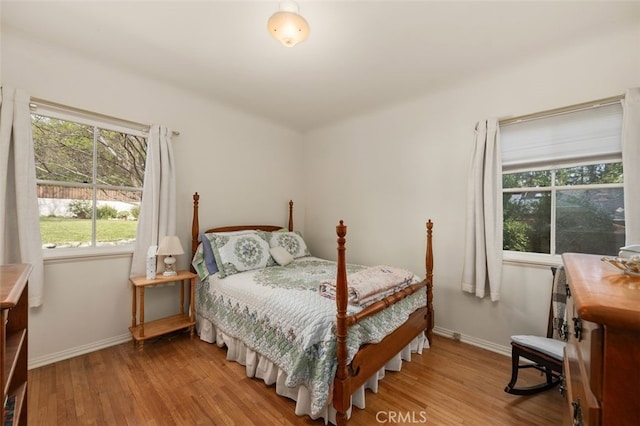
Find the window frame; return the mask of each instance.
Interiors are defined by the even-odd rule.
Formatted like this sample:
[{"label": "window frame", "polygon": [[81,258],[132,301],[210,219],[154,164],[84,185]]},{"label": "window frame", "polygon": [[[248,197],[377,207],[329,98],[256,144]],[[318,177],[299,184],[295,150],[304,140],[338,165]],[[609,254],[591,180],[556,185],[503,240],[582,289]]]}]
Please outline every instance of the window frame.
[{"label": "window frame", "polygon": [[562,261],[561,254],[556,254],[556,213],[557,193],[566,190],[577,190],[586,189],[590,190],[616,188],[624,189],[624,182],[618,183],[609,183],[573,185],[557,185],[555,176],[558,169],[592,165],[622,163],[622,158],[610,158],[609,156],[607,160],[597,160],[571,161],[563,163],[557,163],[531,168],[524,167],[516,169],[503,170],[502,175],[535,171],[551,171],[551,183],[549,186],[537,187],[527,187],[505,188],[501,189],[503,193],[509,193],[530,192],[535,191],[548,192],[551,194],[550,231],[550,253],[521,252],[512,250],[503,250],[503,254],[505,259],[513,261],[530,261],[527,263],[539,263],[546,264],[550,262],[552,264]]},{"label": "window frame", "polygon": [[[581,185],[556,185],[555,178],[555,171],[564,168],[599,164],[622,163],[622,152],[614,154],[609,153],[597,156],[584,155],[580,157],[566,158],[562,160],[534,161],[522,164],[502,165],[502,175],[534,171],[550,170],[552,174],[551,179],[551,186],[541,187],[540,190],[547,191],[551,193],[550,236],[550,253],[522,252],[502,249],[503,262],[507,264],[553,266],[562,263],[562,254],[555,254],[556,246],[556,204],[558,191],[576,189],[624,188],[624,183]],[[566,113],[578,112],[587,109],[602,107],[619,103],[625,96],[617,96],[591,102],[530,114],[523,116],[500,120],[499,129],[531,120],[542,119]],[[534,187],[522,187],[518,188],[502,188],[502,194],[513,192],[525,192]]]},{"label": "window frame", "polygon": [[52,185],[66,187],[91,188],[93,193],[91,201],[92,205],[92,216],[91,247],[69,247],[50,249],[42,247],[43,260],[59,260],[83,258],[95,258],[131,256],[135,247],[135,243],[107,246],[96,246],[96,226],[97,190],[102,189],[124,190],[143,193],[144,185],[140,187],[130,187],[102,184],[98,183],[96,178],[97,168],[97,154],[96,135],[101,130],[113,131],[147,139],[148,141],[148,127],[140,124],[57,104],[40,101],[35,101],[30,104],[31,115],[37,115],[49,118],[68,121],[87,126],[93,127],[93,135],[94,139],[92,147],[93,163],[93,182],[89,183],[58,181],[36,179],[37,185]]}]

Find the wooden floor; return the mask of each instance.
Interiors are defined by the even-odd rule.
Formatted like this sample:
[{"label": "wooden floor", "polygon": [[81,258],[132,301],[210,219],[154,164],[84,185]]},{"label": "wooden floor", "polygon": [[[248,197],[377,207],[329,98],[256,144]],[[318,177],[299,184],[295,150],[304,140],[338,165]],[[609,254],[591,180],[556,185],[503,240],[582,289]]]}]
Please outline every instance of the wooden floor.
[{"label": "wooden floor", "polygon": [[[323,425],[321,421],[294,415],[294,402],[278,395],[261,381],[247,378],[243,367],[236,363],[225,361],[225,351],[216,346],[179,334],[148,342],[142,354],[135,350],[132,343],[123,344],[29,371],[29,425],[288,425],[292,424]],[[532,397],[519,397],[507,394],[503,390],[510,377],[510,358],[442,337],[435,336],[433,346],[403,365],[402,372],[387,373],[377,394],[367,392],[367,410],[354,409],[349,425],[357,426],[409,424],[451,425],[559,425],[564,402],[558,391],[552,390]],[[522,372],[527,379],[539,380],[541,376],[529,369]]]}]

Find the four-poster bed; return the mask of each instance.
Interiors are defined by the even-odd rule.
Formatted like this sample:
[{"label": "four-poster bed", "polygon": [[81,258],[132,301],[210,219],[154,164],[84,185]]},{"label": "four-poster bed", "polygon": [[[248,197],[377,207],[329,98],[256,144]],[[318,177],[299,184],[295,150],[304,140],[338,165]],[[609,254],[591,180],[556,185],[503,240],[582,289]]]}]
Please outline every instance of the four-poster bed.
[{"label": "four-poster bed", "polygon": [[[346,225],[341,221],[336,228],[338,248],[337,264],[308,256],[308,251],[286,266],[264,268],[238,273],[235,269],[223,279],[216,277],[225,274],[211,274],[199,283],[196,304],[196,316],[202,319],[202,328],[224,328],[222,336],[215,334],[225,343],[239,339],[246,348],[257,351],[259,361],[245,360],[243,355],[239,362],[258,365],[257,369],[270,370],[262,366],[263,356],[275,363],[279,356],[301,366],[292,369],[281,380],[280,373],[264,372],[255,375],[262,378],[269,384],[276,382],[277,392],[295,399],[306,398],[306,393],[279,392],[278,387],[284,380],[288,386],[301,383],[311,399],[311,413],[303,411],[298,414],[309,414],[312,418],[327,417],[339,425],[344,425],[349,416],[353,395],[360,391],[364,398],[364,387],[377,387],[376,373],[392,364],[408,359],[406,351],[421,351],[426,339],[431,341],[434,323],[433,295],[432,291],[433,277],[432,221],[426,223],[426,276],[424,280],[413,279],[397,290],[387,292],[381,299],[359,307],[349,304],[348,275],[365,267],[348,265],[345,259]],[[245,225],[211,228],[201,231],[199,217],[199,196],[197,192],[193,196],[192,259],[202,259],[203,241],[214,235],[214,243],[247,236],[244,232],[256,232],[261,239],[293,233],[293,202],[289,201],[289,218],[287,228],[271,225]],[[294,311],[278,315],[278,311],[265,314],[261,305],[277,305],[282,299],[284,304],[294,305],[307,298],[314,301],[301,309],[309,315],[322,318],[328,305],[332,313],[328,323],[319,323],[309,327],[309,318],[305,319],[312,335],[327,334],[329,340],[315,342],[290,325],[286,319],[276,320],[279,316],[292,317],[299,315]],[[250,283],[247,288],[254,286],[265,295],[265,301],[257,303],[251,314],[257,324],[246,325],[246,319],[240,315],[252,309],[251,301],[239,308],[242,303],[233,298],[233,294],[246,291],[240,281],[243,275],[249,275],[263,287]],[[302,276],[327,277],[328,269],[334,279],[336,292],[334,301],[322,296],[297,274],[290,281],[288,268],[302,271]],[[260,350],[260,342],[265,334],[278,339],[278,348],[272,352],[270,348]],[[319,403],[332,407],[328,411],[318,414],[314,392],[325,392]],[[266,283],[264,276],[275,274],[287,289],[276,288],[279,284]],[[312,341],[302,349],[292,346],[294,341]],[[331,375],[329,379],[319,375],[315,377],[316,370],[327,370]],[[250,331],[246,339],[240,336],[240,324]],[[220,254],[216,252],[218,265],[225,265]],[[318,363],[319,367],[303,365],[310,360]],[[297,291],[292,299],[287,299],[292,288]],[[310,379],[299,372],[310,372]],[[250,233],[249,238],[260,239]],[[350,336],[349,329],[357,330]],[[282,369],[283,361],[276,366]],[[370,385],[373,376],[376,384]],[[202,270],[202,260],[197,267]],[[321,383],[329,380],[326,387]],[[275,296],[268,299],[270,292]]]}]

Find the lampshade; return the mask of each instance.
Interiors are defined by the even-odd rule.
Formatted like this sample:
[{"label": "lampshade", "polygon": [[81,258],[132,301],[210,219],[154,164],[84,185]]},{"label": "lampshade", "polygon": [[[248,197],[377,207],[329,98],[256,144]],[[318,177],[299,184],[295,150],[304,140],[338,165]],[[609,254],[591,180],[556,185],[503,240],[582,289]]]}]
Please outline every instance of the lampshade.
[{"label": "lampshade", "polygon": [[172,255],[180,255],[184,253],[182,246],[178,237],[176,236],[165,236],[162,240],[159,246],[157,251],[157,255],[162,255],[166,256],[164,260],[165,269],[163,273],[164,277],[176,276],[175,266],[176,260]]},{"label": "lampshade", "polygon": [[180,242],[179,238],[176,236],[165,236],[162,240],[159,246],[157,251],[157,255],[180,255],[185,253]]},{"label": "lampshade", "polygon": [[292,1],[280,2],[280,10],[272,15],[268,21],[267,27],[270,34],[284,45],[288,47],[293,47],[298,43],[303,41],[308,37],[309,31],[309,26],[307,22],[299,13],[298,5]]}]

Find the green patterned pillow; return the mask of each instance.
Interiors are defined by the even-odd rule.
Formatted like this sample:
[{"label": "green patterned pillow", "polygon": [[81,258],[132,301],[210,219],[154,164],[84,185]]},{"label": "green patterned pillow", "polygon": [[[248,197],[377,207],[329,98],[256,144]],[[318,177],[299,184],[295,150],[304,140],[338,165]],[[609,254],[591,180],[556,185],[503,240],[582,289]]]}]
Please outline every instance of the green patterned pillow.
[{"label": "green patterned pillow", "polygon": [[192,260],[192,266],[196,271],[201,281],[203,281],[209,276],[209,272],[207,267],[205,263],[203,245],[204,244],[200,243]]},{"label": "green patterned pillow", "polygon": [[271,248],[279,246],[284,248],[295,258],[309,256],[310,253],[302,236],[298,231],[293,232],[271,232],[269,244]]},{"label": "green patterned pillow", "polygon": [[247,233],[238,235],[210,234],[209,236],[212,242],[213,251],[219,271],[219,277],[221,278],[244,271],[263,268],[275,265],[275,261],[271,256],[269,250],[269,245],[263,233]]}]

